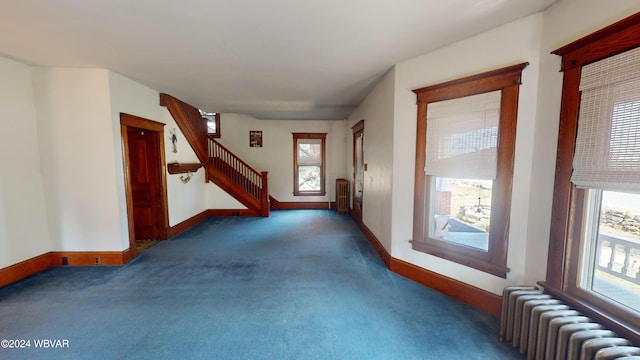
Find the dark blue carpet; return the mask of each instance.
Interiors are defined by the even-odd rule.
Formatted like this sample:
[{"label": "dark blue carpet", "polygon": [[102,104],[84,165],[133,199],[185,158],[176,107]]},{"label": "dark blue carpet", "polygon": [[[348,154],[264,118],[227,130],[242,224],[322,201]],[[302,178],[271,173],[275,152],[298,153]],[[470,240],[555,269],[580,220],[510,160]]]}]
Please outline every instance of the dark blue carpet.
[{"label": "dark blue carpet", "polygon": [[[0,289],[0,339],[22,339],[31,341],[31,347],[24,349],[0,349],[0,358],[57,359],[346,359],[520,359],[519,355],[510,345],[497,342],[499,319],[388,271],[350,217],[323,210],[273,211],[270,218],[210,218],[171,240],[158,243],[124,267],[57,267]],[[36,349],[34,339],[68,340],[69,348]]]}]

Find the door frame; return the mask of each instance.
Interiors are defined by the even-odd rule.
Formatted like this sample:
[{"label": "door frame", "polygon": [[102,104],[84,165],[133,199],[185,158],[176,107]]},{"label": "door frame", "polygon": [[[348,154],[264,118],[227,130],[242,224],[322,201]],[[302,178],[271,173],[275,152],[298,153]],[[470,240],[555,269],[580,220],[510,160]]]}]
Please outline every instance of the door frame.
[{"label": "door frame", "polygon": [[357,173],[359,169],[357,167],[357,158],[358,154],[356,153],[358,137],[362,137],[362,143],[361,147],[362,157],[362,165],[361,163],[362,177],[366,168],[364,161],[364,119],[362,119],[353,126],[351,127],[353,134],[353,149],[352,147],[353,156],[352,161],[353,165],[352,186],[352,216],[358,223],[362,223],[362,208],[364,193],[364,185],[362,188],[362,192],[360,195],[360,202],[358,210],[356,210],[357,183]]},{"label": "door frame", "polygon": [[165,153],[164,138],[164,128],[165,124],[125,113],[120,113],[120,123],[122,143],[122,148],[127,214],[129,241],[130,251],[132,260],[137,256],[137,251],[135,237],[134,216],[131,180],[131,174],[129,153],[128,128],[137,128],[152,132],[158,132],[159,159],[157,177],[158,175],[159,193],[160,194],[158,214],[159,222],[158,228],[159,240],[167,240],[169,226],[168,217],[168,209],[167,190]]}]

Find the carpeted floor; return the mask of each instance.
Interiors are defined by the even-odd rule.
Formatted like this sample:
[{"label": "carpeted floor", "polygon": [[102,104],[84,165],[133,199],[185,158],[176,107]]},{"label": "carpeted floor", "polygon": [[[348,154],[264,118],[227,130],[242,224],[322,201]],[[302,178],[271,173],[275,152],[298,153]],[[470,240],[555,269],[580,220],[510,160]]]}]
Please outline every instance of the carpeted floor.
[{"label": "carpeted floor", "polygon": [[[124,267],[57,267],[0,289],[0,339],[30,339],[30,349],[0,349],[0,358],[15,359],[370,359],[520,359],[519,355],[510,345],[497,342],[499,322],[496,318],[388,271],[357,227],[347,216],[324,210],[297,210],[293,211],[273,211],[270,218],[212,218],[167,241],[161,242]],[[36,348],[35,340],[60,340],[61,348]]]}]

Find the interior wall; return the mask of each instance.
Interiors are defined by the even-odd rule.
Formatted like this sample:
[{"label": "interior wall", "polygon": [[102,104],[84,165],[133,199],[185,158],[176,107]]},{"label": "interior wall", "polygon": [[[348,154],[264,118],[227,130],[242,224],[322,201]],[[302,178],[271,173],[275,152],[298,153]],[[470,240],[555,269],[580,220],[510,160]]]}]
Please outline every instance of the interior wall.
[{"label": "interior wall", "polygon": [[[111,108],[111,116],[114,145],[115,170],[117,181],[116,185],[118,194],[120,221],[125,226],[121,228],[123,239],[128,239],[126,204],[124,188],[124,177],[123,156],[121,148],[120,121],[120,113],[130,114],[165,124],[164,130],[165,158],[166,162],[199,163],[197,156],[187,141],[167,109],[159,104],[159,92],[145,86],[117,73],[109,71],[109,77]],[[186,184],[181,181],[180,176],[185,174],[172,174],[166,173],[169,222],[171,227],[194,216],[207,209],[206,189],[215,185],[205,183],[204,168],[200,168]],[[177,139],[176,151],[174,154],[171,139],[171,131],[175,131]]]},{"label": "interior wall", "polygon": [[[374,89],[349,119],[347,129],[361,119],[365,119],[365,162],[370,166],[365,178],[364,221],[394,257],[500,295],[502,287],[516,283],[532,283],[545,278],[555,166],[555,155],[562,77],[559,71],[559,58],[550,51],[640,10],[640,6],[628,2],[604,3],[597,1],[564,0],[550,7],[547,11],[524,18],[418,57],[396,64],[393,76],[388,74]],[[511,268],[507,280],[436,257],[412,250],[409,242],[412,238],[416,113],[416,96],[411,90],[522,62],[528,62],[529,66],[524,70],[520,93],[510,228],[510,239],[507,265]],[[391,205],[390,221],[378,221],[371,214],[388,214],[385,209]],[[392,125],[386,124],[382,118],[388,108],[393,109]],[[376,185],[391,183],[391,192],[376,192]],[[348,146],[347,173],[352,171],[351,150]],[[375,138],[376,134],[393,134],[393,140]],[[388,81],[394,81],[392,95],[388,91]],[[392,161],[386,156],[393,153]]]},{"label": "interior wall", "polygon": [[[238,114],[221,114],[221,136],[219,142],[233,152],[258,171],[268,171],[269,187],[269,194],[281,202],[326,202],[335,201],[335,178],[345,178],[345,153],[346,149],[345,121],[327,120],[259,120],[248,115]],[[293,132],[310,132],[327,133],[326,146],[326,196],[293,196]],[[249,147],[249,132],[252,130],[262,131],[263,139],[263,147]],[[213,208],[229,208],[214,204],[209,204]]]},{"label": "interior wall", "polygon": [[[394,185],[394,195],[403,206],[396,206],[398,223],[394,223],[394,234],[392,256],[430,270],[498,294],[507,283],[524,281],[525,275],[523,260],[526,256],[527,226],[537,226],[526,221],[529,216],[531,174],[531,159],[533,155],[533,135],[537,97],[540,41],[542,20],[542,14],[536,14],[440,49],[425,55],[396,65],[396,91],[395,128],[398,136],[413,144],[399,148],[394,157],[396,174],[403,174]],[[506,280],[435,256],[413,250],[408,240],[412,239],[416,125],[417,108],[415,95],[411,90],[523,62],[529,63],[522,73],[522,84],[520,88],[510,224],[507,266],[511,269]],[[550,196],[552,188],[545,191],[536,196]],[[545,258],[539,259],[539,264],[544,268]],[[554,177],[551,173],[538,175],[542,177]]]},{"label": "interior wall", "polygon": [[363,222],[375,235],[388,252],[391,252],[391,242],[392,222],[396,215],[393,210],[392,183],[397,180],[394,176],[394,147],[396,143],[407,144],[406,139],[399,139],[395,136],[394,119],[395,68],[392,68],[385,74],[377,85],[356,110],[352,113],[347,122],[347,147],[346,156],[348,179],[353,182],[353,134],[351,127],[360,121],[364,119],[364,143],[363,147],[364,163],[368,165],[363,177]]},{"label": "interior wall", "polygon": [[[640,11],[640,2],[629,1],[565,0],[556,3],[544,12],[540,58],[540,74],[535,135],[535,149],[532,165],[532,174],[554,174],[563,75],[560,71],[560,57],[551,54],[552,51]],[[532,195],[528,222],[539,226],[529,226],[527,237],[526,280],[528,284],[545,279],[546,267],[542,267],[538,259],[546,259],[548,251],[548,241],[550,230],[552,199],[548,190],[553,188],[553,177],[534,176],[531,186]]]},{"label": "interior wall", "polygon": [[37,108],[38,127],[48,219],[53,251],[111,251],[124,249],[120,227],[116,181],[114,170],[115,163],[109,97],[108,71],[99,69],[34,68],[35,103]]},{"label": "interior wall", "polygon": [[51,246],[46,213],[43,176],[40,164],[40,154],[38,141],[37,120],[33,89],[33,79],[31,67],[6,58],[0,57],[0,126],[3,130],[3,138],[0,142],[0,163],[2,167],[0,174],[0,269],[50,251]]}]

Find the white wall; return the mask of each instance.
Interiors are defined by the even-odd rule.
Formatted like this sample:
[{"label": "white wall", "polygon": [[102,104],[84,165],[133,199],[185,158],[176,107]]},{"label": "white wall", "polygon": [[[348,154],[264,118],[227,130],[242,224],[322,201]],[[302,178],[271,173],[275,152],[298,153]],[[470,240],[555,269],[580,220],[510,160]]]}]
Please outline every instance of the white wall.
[{"label": "white wall", "polygon": [[43,173],[49,223],[53,251],[103,251],[124,249],[119,214],[115,171],[114,144],[110,111],[108,75],[108,70],[34,68],[34,83]]},{"label": "white wall", "polygon": [[[348,127],[365,118],[365,163],[369,164],[370,173],[365,176],[365,182],[364,222],[381,241],[383,245],[394,257],[492,292],[499,294],[504,286],[516,283],[532,283],[545,278],[555,166],[555,155],[562,75],[559,71],[560,59],[550,51],[640,10],[640,4],[620,1],[614,2],[563,0],[542,13],[527,17],[418,57],[396,64],[394,72],[387,74],[349,119]],[[412,237],[416,116],[416,96],[411,90],[522,62],[528,62],[529,66],[523,71],[523,83],[520,90],[508,261],[511,270],[505,280],[437,257],[412,250],[409,241]],[[392,127],[381,119],[389,108],[393,109]],[[388,183],[391,177],[391,200],[388,190],[377,192],[378,186]],[[388,206],[392,208],[391,221],[380,221],[381,217],[388,216]],[[376,138],[376,134],[392,134],[392,140]],[[390,81],[394,81],[394,90],[390,96],[388,89]],[[346,171],[351,171],[352,165],[349,159]],[[387,156],[392,153],[392,162]]]},{"label": "white wall", "polygon": [[3,130],[0,145],[0,163],[3,167],[0,171],[0,268],[49,252],[51,247],[46,213],[42,171],[40,165],[36,110],[33,95],[33,80],[31,67],[5,58],[0,57],[0,126]]},{"label": "white wall", "polygon": [[[237,114],[221,114],[221,136],[219,142],[233,152],[258,171],[268,171],[269,191],[270,195],[280,202],[312,202],[335,201],[335,178],[345,178],[346,159],[345,122],[332,120],[259,120],[247,115]],[[293,196],[293,132],[310,132],[327,133],[326,146],[326,155],[327,159],[326,170],[326,196]],[[263,147],[249,147],[249,134],[250,130],[260,130],[263,134]],[[228,208],[211,203],[211,208]]]},{"label": "white wall", "polygon": [[[529,209],[531,174],[531,160],[533,156],[533,135],[537,98],[540,41],[542,21],[542,14],[537,14],[440,49],[428,54],[396,65],[396,92],[395,127],[397,137],[413,143],[396,149],[394,164],[398,181],[394,183],[394,197],[398,202],[395,215],[392,256],[498,294],[508,282],[523,282],[525,277],[524,269],[527,239],[527,227],[538,225],[527,223]],[[408,240],[412,239],[414,174],[415,166],[416,109],[414,89],[498,68],[525,62],[529,62],[523,73],[520,91],[513,185],[509,248],[507,266],[511,269],[506,280],[471,268],[420,252],[412,250]],[[544,267],[545,258],[541,258],[540,266]],[[539,196],[551,195],[551,188],[546,193]]]},{"label": "white wall", "polygon": [[562,0],[545,11],[543,19],[540,59],[540,73],[534,145],[535,150],[532,162],[533,179],[530,190],[533,195],[530,200],[529,217],[526,221],[537,226],[529,226],[527,236],[528,240],[526,250],[525,281],[529,283],[545,279],[547,251],[551,219],[552,197],[548,190],[553,188],[554,178],[540,174],[554,174],[562,84],[562,75],[560,71],[560,57],[549,53],[558,48],[640,11],[640,3],[636,1]]},{"label": "white wall", "polygon": [[363,221],[374,234],[386,249],[390,252],[391,246],[392,221],[396,218],[393,207],[393,182],[398,180],[394,176],[394,146],[404,146],[412,140],[397,138],[394,127],[394,111],[395,69],[391,68],[382,78],[380,82],[348,119],[347,127],[348,131],[347,152],[348,179],[353,182],[353,134],[351,127],[361,120],[364,120],[364,143],[363,147],[364,159],[367,168],[363,176]]},{"label": "white wall", "polygon": [[[188,163],[199,162],[197,156],[188,143],[167,109],[159,104],[159,92],[149,88],[117,73],[109,72],[111,107],[111,117],[114,145],[115,169],[116,177],[121,180],[117,184],[121,224],[127,224],[126,215],[126,202],[124,190],[123,157],[121,149],[120,120],[120,113],[126,113],[162,123],[166,125],[164,129],[165,159],[167,163],[175,162]],[[204,169],[200,168],[188,183],[184,184],[178,174],[166,174],[169,221],[171,227],[207,209],[206,189],[215,187],[215,185],[205,183]],[[176,130],[177,142],[176,153],[173,152],[170,136],[172,130]],[[128,239],[126,225],[122,230],[123,238]]]}]

